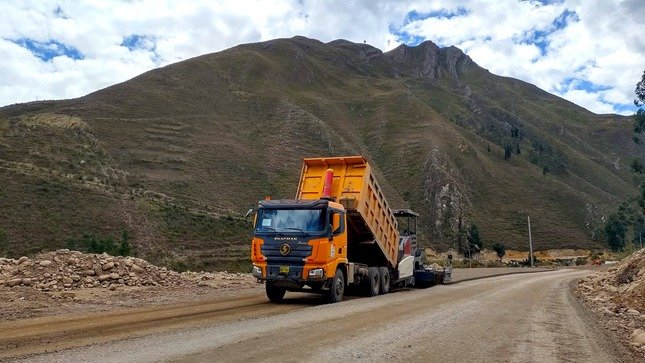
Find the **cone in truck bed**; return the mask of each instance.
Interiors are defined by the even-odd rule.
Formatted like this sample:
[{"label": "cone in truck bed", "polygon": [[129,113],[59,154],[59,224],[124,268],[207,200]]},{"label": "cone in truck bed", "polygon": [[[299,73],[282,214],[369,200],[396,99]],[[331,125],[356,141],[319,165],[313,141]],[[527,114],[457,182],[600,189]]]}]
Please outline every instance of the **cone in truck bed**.
[{"label": "cone in truck bed", "polygon": [[361,156],[343,157],[305,158],[303,165],[296,199],[304,199],[313,200],[322,198],[325,175],[327,169],[333,169],[333,179],[330,196],[334,200],[343,205],[348,213],[348,225],[354,236],[353,241],[364,245],[375,244],[378,248],[371,248],[373,260],[385,260],[392,268],[396,267],[399,236],[396,220],[372,172],[369,164],[365,158]]}]

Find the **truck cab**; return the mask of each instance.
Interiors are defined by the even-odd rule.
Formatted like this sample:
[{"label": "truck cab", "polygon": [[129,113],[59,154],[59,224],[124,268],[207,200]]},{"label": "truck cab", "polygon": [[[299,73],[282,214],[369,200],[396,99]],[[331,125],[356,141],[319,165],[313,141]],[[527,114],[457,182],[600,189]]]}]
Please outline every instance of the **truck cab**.
[{"label": "truck cab", "polygon": [[270,200],[260,202],[255,220],[251,254],[253,265],[253,276],[267,283],[267,295],[272,300],[281,300],[286,291],[301,291],[322,292],[329,291],[332,280],[338,269],[346,277],[347,249],[346,213],[343,205],[328,200],[321,199],[317,200]]}]

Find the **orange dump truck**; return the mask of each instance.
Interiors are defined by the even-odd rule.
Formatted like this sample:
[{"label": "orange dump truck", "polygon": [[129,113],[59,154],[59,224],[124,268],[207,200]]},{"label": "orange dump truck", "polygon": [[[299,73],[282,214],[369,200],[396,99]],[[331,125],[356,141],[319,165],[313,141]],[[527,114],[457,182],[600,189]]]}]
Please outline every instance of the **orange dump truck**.
[{"label": "orange dump truck", "polygon": [[[265,283],[267,296],[273,302],[280,302],[287,291],[317,292],[325,295],[326,299],[331,302],[341,301],[348,286],[356,287],[371,296],[388,293],[394,284],[414,284],[415,270],[421,270],[420,254],[416,252],[416,213],[408,210],[398,211],[391,210],[365,158],[361,156],[304,159],[296,199],[261,201],[256,215],[251,254],[254,276]],[[399,231],[397,217],[404,219],[404,225]]]}]

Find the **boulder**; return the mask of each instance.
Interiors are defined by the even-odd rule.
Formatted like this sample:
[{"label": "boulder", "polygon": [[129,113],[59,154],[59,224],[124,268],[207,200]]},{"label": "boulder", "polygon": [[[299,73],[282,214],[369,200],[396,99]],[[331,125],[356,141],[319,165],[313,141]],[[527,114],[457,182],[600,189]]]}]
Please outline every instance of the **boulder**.
[{"label": "boulder", "polygon": [[109,271],[110,270],[115,266],[114,262],[110,261],[102,265],[102,269],[105,271]]},{"label": "boulder", "polygon": [[634,332],[636,333],[636,331],[640,331],[639,333],[635,334],[633,332],[632,336],[631,341],[639,346],[641,346],[645,345],[645,331],[641,330],[643,329],[638,329]]},{"label": "boulder", "polygon": [[22,279],[20,278],[16,278],[6,281],[5,283],[7,286],[12,287],[19,285],[22,283]]},{"label": "boulder", "polygon": [[39,262],[39,265],[45,267],[50,266],[54,263],[50,260],[44,260]]},{"label": "boulder", "polygon": [[636,316],[640,316],[640,312],[638,310],[634,309],[629,309],[626,311],[627,315]]},{"label": "boulder", "polygon": [[108,274],[102,274],[104,275],[100,275],[98,278],[99,281],[102,282],[106,281],[110,279],[110,275]]},{"label": "boulder", "polygon": [[82,271],[83,275],[88,276],[92,276],[96,275],[96,274],[95,270],[91,269],[87,269],[87,270]]}]

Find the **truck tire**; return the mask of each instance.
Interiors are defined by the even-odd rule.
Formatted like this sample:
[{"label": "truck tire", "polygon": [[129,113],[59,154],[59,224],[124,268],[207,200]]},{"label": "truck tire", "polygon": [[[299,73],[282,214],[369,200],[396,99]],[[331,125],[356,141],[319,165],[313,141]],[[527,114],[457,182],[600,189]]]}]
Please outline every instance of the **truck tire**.
[{"label": "truck tire", "polygon": [[330,303],[336,303],[342,301],[344,295],[345,287],[345,280],[343,272],[339,269],[337,269],[334,277],[331,282],[330,288],[326,295],[326,301]]},{"label": "truck tire", "polygon": [[286,289],[282,287],[274,286],[271,282],[267,281],[266,284],[266,294],[269,300],[274,303],[278,303],[282,301],[285,295],[286,291]]},{"label": "truck tire", "polygon": [[378,296],[380,289],[380,278],[379,271],[377,267],[368,267],[368,277],[366,282],[368,290],[368,296]]},{"label": "truck tire", "polygon": [[391,282],[389,270],[387,267],[379,267],[378,270],[379,270],[380,280],[380,292],[381,294],[385,294],[389,293],[391,285]]}]

